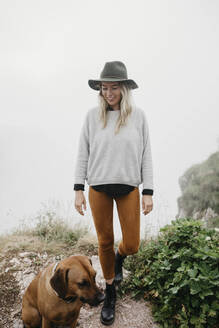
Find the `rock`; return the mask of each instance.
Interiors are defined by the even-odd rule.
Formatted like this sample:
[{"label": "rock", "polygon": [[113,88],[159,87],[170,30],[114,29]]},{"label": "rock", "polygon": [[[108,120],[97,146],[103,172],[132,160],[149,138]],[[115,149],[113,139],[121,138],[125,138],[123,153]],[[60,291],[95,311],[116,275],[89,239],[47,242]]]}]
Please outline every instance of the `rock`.
[{"label": "rock", "polygon": [[31,255],[34,253],[27,252],[24,252],[17,254],[21,257],[26,257]]},{"label": "rock", "polygon": [[19,260],[16,258],[14,258],[10,260],[9,263],[14,264],[12,265],[17,266],[21,264]]},{"label": "rock", "polygon": [[17,281],[20,288],[20,293],[22,296],[25,290],[29,285],[34,278],[35,277],[35,273],[31,272],[25,274],[24,272],[20,271],[19,271],[14,274],[15,278]]},{"label": "rock", "polygon": [[23,328],[23,324],[21,320],[15,319],[13,323],[13,328]]},{"label": "rock", "polygon": [[28,286],[34,278],[35,276],[35,274],[33,273],[29,273],[31,274],[25,275],[24,276],[22,284],[24,287],[24,288],[28,287]]},{"label": "rock", "polygon": [[24,258],[23,261],[29,265],[33,264],[32,263],[32,261],[28,258]]},{"label": "rock", "polygon": [[48,255],[47,253],[44,253],[42,256],[43,259],[47,259]]},{"label": "rock", "polygon": [[215,212],[214,211],[214,210],[209,207],[208,209],[207,207],[207,209],[204,216],[205,220],[209,220],[210,219],[218,216],[219,215]]},{"label": "rock", "polygon": [[6,263],[6,260],[4,258],[0,263],[0,269],[3,268]]}]

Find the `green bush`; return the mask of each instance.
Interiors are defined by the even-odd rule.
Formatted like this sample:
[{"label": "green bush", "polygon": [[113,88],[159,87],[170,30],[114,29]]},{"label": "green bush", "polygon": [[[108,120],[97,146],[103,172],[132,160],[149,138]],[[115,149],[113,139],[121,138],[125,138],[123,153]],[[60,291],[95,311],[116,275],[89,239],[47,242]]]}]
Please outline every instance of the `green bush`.
[{"label": "green bush", "polygon": [[138,254],[127,258],[125,264],[126,269],[131,271],[128,277],[121,286],[121,293],[131,292],[133,297],[142,297],[146,300],[152,301],[152,308],[155,320],[160,323],[161,327],[177,327],[214,328],[218,327],[219,317],[219,238],[218,233],[214,230],[207,230],[202,227],[201,221],[188,218],[173,220],[171,225],[168,225],[161,229],[161,233],[157,239],[149,242],[142,242]]}]

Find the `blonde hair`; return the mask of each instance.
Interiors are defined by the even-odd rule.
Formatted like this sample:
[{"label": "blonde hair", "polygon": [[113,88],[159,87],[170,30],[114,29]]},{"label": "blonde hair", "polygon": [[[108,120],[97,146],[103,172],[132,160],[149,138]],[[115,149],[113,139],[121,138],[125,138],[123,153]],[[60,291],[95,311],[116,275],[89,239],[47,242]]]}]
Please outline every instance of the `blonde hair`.
[{"label": "blonde hair", "polygon": [[[119,131],[121,127],[126,125],[129,117],[133,109],[133,101],[131,91],[127,84],[124,82],[119,82],[121,94],[122,95],[120,103],[120,114],[116,123],[115,133],[116,135]],[[103,124],[102,128],[104,129],[106,127],[107,123],[107,110],[108,104],[107,102],[102,95],[101,88],[98,96],[99,106],[100,107],[99,116],[100,120]]]}]

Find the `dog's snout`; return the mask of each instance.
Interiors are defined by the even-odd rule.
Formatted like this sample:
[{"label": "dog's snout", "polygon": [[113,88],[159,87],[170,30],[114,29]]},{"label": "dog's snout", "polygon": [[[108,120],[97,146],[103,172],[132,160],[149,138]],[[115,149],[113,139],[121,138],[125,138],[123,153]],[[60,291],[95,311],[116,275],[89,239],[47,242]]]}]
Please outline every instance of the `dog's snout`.
[{"label": "dog's snout", "polygon": [[97,298],[98,303],[101,303],[105,298],[104,292],[103,294],[100,290],[96,295],[96,300]]},{"label": "dog's snout", "polygon": [[105,298],[104,292],[103,294],[101,291],[98,291],[92,299],[87,299],[81,296],[80,299],[83,303],[87,303],[91,306],[98,306]]},{"label": "dog's snout", "polygon": [[87,301],[84,297],[80,297],[80,299],[83,303],[87,303]]},{"label": "dog's snout", "polygon": [[103,294],[101,291],[98,291],[95,295],[94,299],[92,300],[92,304],[89,304],[93,306],[98,306],[105,298],[104,292]]}]

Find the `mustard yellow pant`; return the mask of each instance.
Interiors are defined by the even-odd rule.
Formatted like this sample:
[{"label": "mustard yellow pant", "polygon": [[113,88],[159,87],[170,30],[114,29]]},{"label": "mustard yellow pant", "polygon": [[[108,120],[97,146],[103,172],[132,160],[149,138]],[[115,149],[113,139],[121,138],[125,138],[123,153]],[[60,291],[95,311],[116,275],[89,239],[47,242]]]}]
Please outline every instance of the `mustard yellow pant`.
[{"label": "mustard yellow pant", "polygon": [[104,192],[96,191],[90,185],[88,194],[90,206],[94,222],[97,234],[99,248],[98,251],[100,262],[102,269],[104,278],[107,280],[113,279],[115,275],[114,271],[115,263],[114,241],[113,224],[113,200],[115,199],[122,232],[122,240],[119,244],[118,250],[121,255],[130,255],[138,252],[140,241],[140,196],[138,187],[134,187],[136,188],[128,194],[120,197],[113,198],[109,196]]}]

